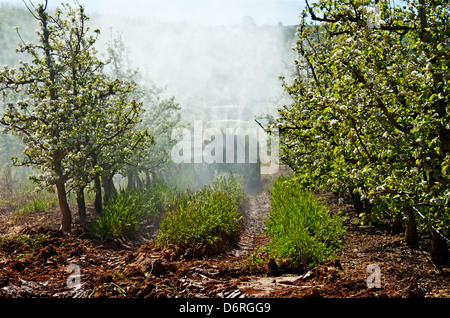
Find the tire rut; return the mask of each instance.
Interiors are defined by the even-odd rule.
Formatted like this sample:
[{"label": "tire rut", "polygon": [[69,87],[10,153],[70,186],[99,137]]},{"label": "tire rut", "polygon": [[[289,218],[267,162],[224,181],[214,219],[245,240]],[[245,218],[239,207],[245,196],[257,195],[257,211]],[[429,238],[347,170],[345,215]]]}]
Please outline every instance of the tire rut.
[{"label": "tire rut", "polygon": [[229,254],[236,257],[247,257],[259,246],[263,245],[267,240],[266,236],[263,234],[264,230],[264,221],[268,214],[270,207],[269,194],[266,192],[255,195],[249,196],[247,206],[244,213],[243,220],[243,228],[238,245],[238,248],[232,250]]}]

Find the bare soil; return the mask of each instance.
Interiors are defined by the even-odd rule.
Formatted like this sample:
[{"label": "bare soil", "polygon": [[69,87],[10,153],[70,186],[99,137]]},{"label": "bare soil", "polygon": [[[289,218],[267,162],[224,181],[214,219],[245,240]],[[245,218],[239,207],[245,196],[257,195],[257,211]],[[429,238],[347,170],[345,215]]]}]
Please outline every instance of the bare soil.
[{"label": "bare soil", "polygon": [[[59,231],[59,214],[58,210],[32,214],[17,220],[10,209],[0,210],[0,296],[13,298],[30,297],[84,298],[91,297],[168,298],[181,297],[212,298],[304,298],[308,297],[321,298],[424,298],[450,298],[450,268],[437,268],[431,261],[425,240],[421,242],[421,249],[415,251],[408,248],[402,235],[391,235],[387,226],[353,226],[356,216],[350,205],[339,205],[331,193],[320,194],[333,212],[340,210],[347,216],[348,230],[345,235],[343,247],[336,258],[309,270],[292,270],[289,264],[279,263],[267,258],[262,248],[268,243],[268,237],[263,234],[263,221],[270,209],[269,194],[263,193],[249,197],[248,207],[243,219],[243,229],[238,248],[210,259],[201,255],[201,248],[184,251],[173,245],[161,250],[152,243],[150,233],[133,240],[121,237],[99,244],[86,237],[74,214],[74,231],[70,236]],[[12,233],[34,238],[40,237],[43,244],[28,251],[19,240],[10,239]],[[374,263],[380,270],[380,288],[369,288],[370,274],[367,270]],[[70,264],[75,264],[80,271],[80,285],[71,284],[77,280]],[[252,267],[249,258],[259,255],[260,266]],[[92,209],[88,209],[89,220],[96,219]]]}]

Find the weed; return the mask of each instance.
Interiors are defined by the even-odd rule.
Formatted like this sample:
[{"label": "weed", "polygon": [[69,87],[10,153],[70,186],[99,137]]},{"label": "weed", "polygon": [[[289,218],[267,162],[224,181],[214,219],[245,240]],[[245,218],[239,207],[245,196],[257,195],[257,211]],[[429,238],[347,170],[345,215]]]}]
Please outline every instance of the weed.
[{"label": "weed", "polygon": [[268,249],[275,257],[289,260],[308,267],[327,260],[333,257],[340,246],[341,240],[345,230],[338,215],[329,215],[327,207],[310,193],[301,188],[300,184],[296,180],[285,177],[280,177],[273,185],[271,203],[271,210],[265,222],[267,234],[270,236],[271,240],[268,245]]},{"label": "weed", "polygon": [[38,212],[44,212],[54,208],[57,206],[56,198],[54,196],[50,196],[46,194],[40,194],[30,201],[26,202],[23,206],[14,212],[14,217],[16,221],[22,217]]},{"label": "weed", "polygon": [[253,274],[262,273],[260,272],[265,272],[267,260],[266,259],[261,253],[262,252],[254,251],[249,257],[245,258],[242,262],[242,268],[247,271]]},{"label": "weed", "polygon": [[17,187],[19,188],[13,190],[7,198],[3,198],[1,203],[8,206],[14,210],[14,219],[17,223],[21,218],[36,212],[45,212],[57,207],[57,198],[51,191],[45,190],[35,190],[35,184],[30,180],[25,180]]},{"label": "weed", "polygon": [[126,291],[121,287],[113,282],[108,282],[110,283],[105,283],[93,289],[93,290],[88,296],[88,298],[92,298],[94,294],[103,290],[106,289],[106,290],[111,289],[118,294],[123,297],[126,297],[127,295]]},{"label": "weed", "polygon": [[140,221],[140,211],[136,203],[136,197],[130,192],[125,191],[120,193],[112,202],[105,206],[102,216],[94,224],[94,233],[102,240],[114,236],[118,236],[124,234],[129,234],[136,229]]},{"label": "weed", "polygon": [[210,185],[205,187],[194,193],[187,192],[178,199],[176,208],[167,212],[161,224],[161,228],[158,237],[156,241],[164,245],[173,244],[186,248],[197,244],[201,244],[207,248],[207,253],[215,253],[224,251],[235,245],[238,240],[241,227],[240,220],[242,217],[240,209],[245,200],[245,196],[242,184],[242,180],[237,177],[230,174],[220,174],[214,178]]},{"label": "weed", "polygon": [[5,256],[9,256],[13,255],[18,258],[20,258],[28,254],[33,254],[36,249],[44,247],[45,243],[48,241],[49,236],[43,234],[39,234],[31,236],[26,235],[22,234],[17,234],[13,235],[0,237],[0,254],[4,254]]},{"label": "weed", "polygon": [[105,206],[101,217],[95,222],[91,228],[91,232],[101,241],[111,237],[123,235],[130,236],[134,236],[140,228],[141,225],[144,220],[163,212],[174,200],[175,194],[174,190],[170,188],[161,181],[155,181],[152,185],[141,189],[133,190],[123,190],[111,201]]}]

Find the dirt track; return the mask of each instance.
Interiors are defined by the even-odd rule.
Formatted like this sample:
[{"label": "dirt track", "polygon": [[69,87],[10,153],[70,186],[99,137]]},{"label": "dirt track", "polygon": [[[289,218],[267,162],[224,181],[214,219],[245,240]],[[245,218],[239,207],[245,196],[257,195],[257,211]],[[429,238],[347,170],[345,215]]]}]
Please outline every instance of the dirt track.
[{"label": "dirt track", "polygon": [[[263,233],[263,220],[269,209],[269,195],[265,193],[250,198],[243,222],[243,232],[238,247],[227,254],[208,259],[197,257],[192,260],[190,255],[174,246],[164,249],[155,248],[151,242],[132,242],[119,238],[100,246],[82,237],[77,229],[69,236],[58,231],[58,211],[37,213],[20,221],[26,224],[18,226],[7,212],[0,215],[0,231],[2,235],[20,233],[29,237],[41,237],[44,245],[29,252],[16,240],[3,241],[0,251],[0,297],[210,297],[217,298],[280,297],[450,297],[450,277],[448,268],[440,269],[432,265],[424,241],[422,250],[414,251],[407,247],[402,236],[389,234],[386,229],[354,226],[350,217],[343,248],[337,258],[307,271],[293,273],[286,264],[277,264],[266,259],[262,248],[269,240]],[[378,265],[381,272],[381,288],[369,289],[367,283],[367,267],[372,264]],[[355,216],[350,207],[339,207],[331,195],[321,194],[328,202],[331,212],[343,208],[349,216]],[[258,254],[264,262],[258,269],[249,268],[246,258]],[[73,268],[79,268],[81,276],[78,286]]]}]

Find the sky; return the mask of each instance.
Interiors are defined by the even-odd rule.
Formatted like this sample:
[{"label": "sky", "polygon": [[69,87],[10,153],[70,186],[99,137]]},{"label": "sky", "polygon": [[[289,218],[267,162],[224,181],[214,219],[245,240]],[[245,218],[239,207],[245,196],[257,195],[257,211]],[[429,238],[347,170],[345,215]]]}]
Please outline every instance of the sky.
[{"label": "sky", "polygon": [[[277,24],[280,22],[286,25],[294,25],[299,23],[299,15],[304,6],[304,0],[78,0],[79,3],[85,7],[88,12],[92,13],[96,12],[106,14],[126,16],[132,18],[147,18],[161,22],[181,22],[196,23],[206,25],[213,25],[234,24],[241,23],[244,17],[251,16],[257,25],[272,24]],[[71,2],[77,0],[49,0],[50,6],[56,6],[63,2]],[[0,2],[6,2],[22,6],[24,6],[23,0],[0,0]],[[30,0],[36,4],[44,0]]]}]

